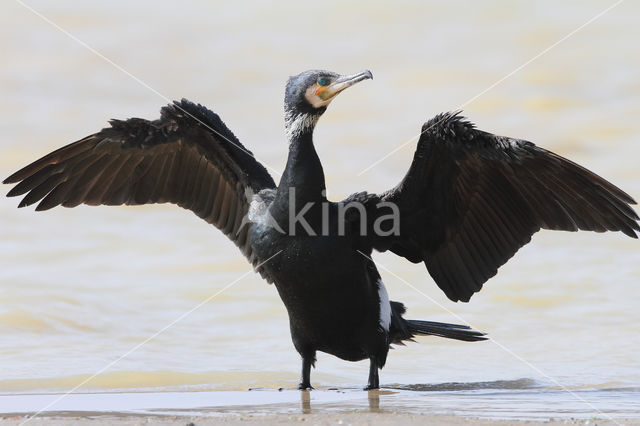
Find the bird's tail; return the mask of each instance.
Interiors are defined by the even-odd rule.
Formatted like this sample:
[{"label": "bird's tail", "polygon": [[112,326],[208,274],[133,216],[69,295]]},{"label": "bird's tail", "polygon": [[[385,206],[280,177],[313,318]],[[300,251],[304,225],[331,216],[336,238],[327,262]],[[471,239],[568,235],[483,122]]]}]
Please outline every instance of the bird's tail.
[{"label": "bird's tail", "polygon": [[487,340],[485,333],[472,330],[469,326],[435,322],[430,321],[412,320],[404,319],[403,316],[406,312],[405,306],[400,302],[390,301],[392,313],[391,320],[391,326],[389,331],[390,343],[395,344],[404,345],[403,341],[413,341],[413,337],[420,335],[430,335],[464,341],[478,341]]},{"label": "bird's tail", "polygon": [[460,325],[427,321],[415,320],[406,320],[409,332],[414,335],[431,335],[469,342],[487,340],[485,333],[473,330],[469,327],[465,325]]}]

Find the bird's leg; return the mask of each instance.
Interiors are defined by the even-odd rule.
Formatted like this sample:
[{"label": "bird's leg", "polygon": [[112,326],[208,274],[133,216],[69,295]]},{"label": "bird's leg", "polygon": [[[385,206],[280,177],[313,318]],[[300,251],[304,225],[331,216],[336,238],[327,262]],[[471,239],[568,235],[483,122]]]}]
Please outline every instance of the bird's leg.
[{"label": "bird's leg", "polygon": [[310,376],[311,366],[315,367],[315,362],[316,360],[315,355],[315,351],[309,354],[302,355],[302,368],[301,381],[298,387],[299,390],[310,390],[314,389],[310,383]]},{"label": "bird's leg", "polygon": [[375,357],[370,357],[370,369],[369,373],[368,384],[365,388],[365,390],[379,389],[379,375],[378,370],[379,370],[377,361]]}]

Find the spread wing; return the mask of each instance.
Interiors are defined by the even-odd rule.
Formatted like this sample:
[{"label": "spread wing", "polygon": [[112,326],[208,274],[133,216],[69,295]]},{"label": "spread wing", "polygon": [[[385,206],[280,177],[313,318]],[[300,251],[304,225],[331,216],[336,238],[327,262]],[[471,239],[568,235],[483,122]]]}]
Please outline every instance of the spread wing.
[{"label": "spread wing", "polygon": [[630,196],[606,180],[575,163],[527,141],[498,136],[478,130],[457,114],[441,114],[425,124],[410,170],[398,186],[376,198],[376,202],[384,201],[394,203],[400,211],[400,235],[383,237],[372,235],[371,247],[382,251],[389,250],[416,263],[423,261],[438,286],[454,301],[467,301],[521,247],[529,242],[533,234],[542,228],[568,231],[587,230],[599,232],[620,231],[633,238],[640,229],[637,215],[629,205],[636,203]]},{"label": "spread wing", "polygon": [[256,192],[266,188],[275,188],[275,183],[267,171],[239,141],[216,114],[202,106],[183,100],[162,108],[160,120],[151,121],[135,118],[124,121],[111,120],[111,127],[54,151],[11,175],[3,183],[18,183],[7,195],[14,196],[26,194],[18,206],[23,207],[39,202],[35,210],[46,210],[59,205],[73,207],[80,204],[97,205],[134,205],[170,202],[192,211],[207,222],[216,226],[238,245],[247,257],[251,257],[250,249],[246,243],[247,227],[240,227],[248,210],[247,189]]}]

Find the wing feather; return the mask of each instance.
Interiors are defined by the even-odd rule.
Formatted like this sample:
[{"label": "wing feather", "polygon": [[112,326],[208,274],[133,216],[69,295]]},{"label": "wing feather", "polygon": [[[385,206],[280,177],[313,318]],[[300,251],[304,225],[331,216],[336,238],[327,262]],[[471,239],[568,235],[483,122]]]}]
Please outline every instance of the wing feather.
[{"label": "wing feather", "polygon": [[370,197],[369,202],[393,202],[399,207],[402,226],[400,236],[372,236],[369,240],[371,247],[381,251],[390,250],[412,261],[423,261],[434,280],[450,299],[467,301],[505,263],[541,228],[567,231],[588,230],[599,232],[620,231],[635,239],[640,228],[638,215],[629,204],[636,204],[632,197],[601,177],[579,165],[556,154],[538,147],[531,142],[493,135],[479,130],[457,114],[448,113],[436,117],[425,124],[410,170],[400,184],[380,196]]},{"label": "wing feather", "polygon": [[7,196],[25,195],[18,207],[39,203],[35,210],[46,210],[59,205],[71,207],[81,204],[98,205],[133,205],[170,202],[191,210],[206,221],[218,227],[235,242],[248,257],[253,257],[247,243],[247,229],[240,229],[248,210],[247,189],[256,192],[268,188],[275,188],[275,183],[264,167],[242,145],[216,114],[199,105],[183,100],[161,109],[161,119],[153,121],[134,118],[124,121],[112,120],[110,127],[57,150],[28,165],[5,179],[4,183],[16,183]]}]

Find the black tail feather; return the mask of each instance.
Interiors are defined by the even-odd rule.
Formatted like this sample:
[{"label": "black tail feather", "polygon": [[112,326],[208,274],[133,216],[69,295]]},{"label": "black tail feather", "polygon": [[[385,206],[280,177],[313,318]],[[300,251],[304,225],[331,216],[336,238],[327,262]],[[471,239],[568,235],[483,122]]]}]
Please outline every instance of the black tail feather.
[{"label": "black tail feather", "polygon": [[391,326],[389,331],[390,343],[398,345],[404,345],[402,341],[414,341],[412,338],[418,335],[430,335],[464,341],[480,341],[488,339],[484,333],[472,330],[469,326],[418,320],[407,320],[402,317],[406,310],[405,306],[399,302],[391,301],[392,316],[391,317]]},{"label": "black tail feather", "polygon": [[413,320],[406,320],[409,332],[414,335],[431,335],[464,341],[478,341],[487,340],[486,334],[478,331],[473,330],[469,327],[465,325],[460,325],[427,321]]}]

